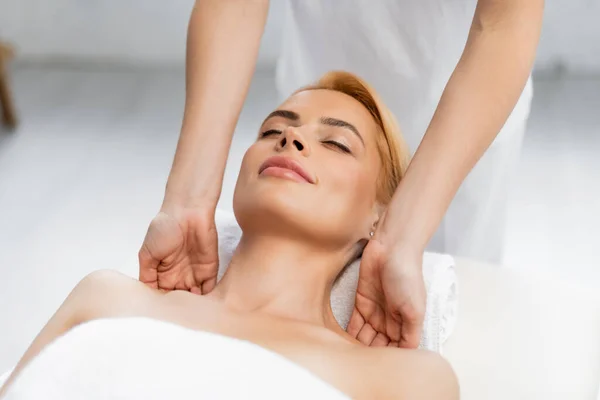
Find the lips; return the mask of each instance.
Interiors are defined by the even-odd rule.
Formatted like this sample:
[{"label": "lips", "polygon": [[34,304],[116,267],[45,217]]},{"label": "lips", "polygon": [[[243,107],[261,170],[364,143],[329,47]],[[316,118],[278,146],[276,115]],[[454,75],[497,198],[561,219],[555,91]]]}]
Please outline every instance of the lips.
[{"label": "lips", "polygon": [[259,174],[270,172],[274,175],[293,179],[297,177],[301,180],[314,184],[315,182],[314,178],[304,169],[300,163],[290,158],[279,156],[274,156],[267,159],[261,166],[259,170]]}]

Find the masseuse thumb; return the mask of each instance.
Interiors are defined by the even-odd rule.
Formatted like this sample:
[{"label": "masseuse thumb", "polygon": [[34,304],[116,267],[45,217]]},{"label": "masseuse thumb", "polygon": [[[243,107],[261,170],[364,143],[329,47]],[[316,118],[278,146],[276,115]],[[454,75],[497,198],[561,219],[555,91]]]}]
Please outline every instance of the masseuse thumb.
[{"label": "masseuse thumb", "polygon": [[421,335],[422,329],[421,323],[410,323],[404,322],[402,326],[401,337],[399,344],[399,347],[411,349],[417,348],[420,342]]},{"label": "masseuse thumb", "polygon": [[158,269],[159,261],[154,259],[144,244],[138,254],[139,266],[139,280],[154,289],[158,289]]},{"label": "masseuse thumb", "polygon": [[412,349],[417,348],[420,342],[422,331],[422,326],[424,318],[424,304],[422,309],[420,304],[407,303],[400,311],[402,322],[402,327],[400,335],[399,347]]}]

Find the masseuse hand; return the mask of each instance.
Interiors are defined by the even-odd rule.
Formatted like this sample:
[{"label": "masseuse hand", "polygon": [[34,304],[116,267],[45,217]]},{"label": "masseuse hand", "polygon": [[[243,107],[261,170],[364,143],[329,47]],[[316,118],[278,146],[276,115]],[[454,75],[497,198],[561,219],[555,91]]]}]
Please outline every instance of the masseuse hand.
[{"label": "masseuse hand", "polygon": [[161,211],[151,222],[139,254],[140,274],[140,280],[153,288],[165,290],[187,290],[197,294],[205,294],[211,291],[215,286],[218,269],[218,247],[217,234],[214,219],[214,210],[205,211],[177,207]]},{"label": "masseuse hand", "polygon": [[426,296],[422,272],[422,253],[417,251],[412,252],[389,246],[379,240],[376,233],[374,238],[369,241],[363,253],[360,269],[359,280],[354,310],[347,331],[364,344],[372,346],[397,346],[405,348],[415,348],[419,345],[424,317]]}]

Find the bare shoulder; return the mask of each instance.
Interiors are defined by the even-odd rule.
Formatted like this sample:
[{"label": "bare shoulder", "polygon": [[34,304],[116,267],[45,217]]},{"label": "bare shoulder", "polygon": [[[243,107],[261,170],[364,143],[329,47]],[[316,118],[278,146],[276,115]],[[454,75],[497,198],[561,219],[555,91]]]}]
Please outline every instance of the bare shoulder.
[{"label": "bare shoulder", "polygon": [[439,354],[423,350],[412,350],[386,347],[378,348],[364,348],[363,355],[368,361],[372,367],[370,367],[378,382],[373,383],[383,391],[382,396],[390,396],[414,399],[449,400],[459,399],[459,385],[455,374],[449,362]]},{"label": "bare shoulder", "polygon": [[104,270],[99,270],[92,272],[83,278],[76,287],[76,290],[86,290],[96,291],[100,290],[111,291],[109,290],[117,291],[123,289],[133,289],[144,286],[141,282],[117,271],[106,269]]},{"label": "bare shoulder", "polygon": [[100,296],[109,301],[111,297],[117,299],[125,294],[138,293],[145,293],[149,295],[153,293],[158,293],[158,291],[149,288],[139,281],[126,275],[113,270],[98,270],[89,274],[80,281],[73,291],[73,292],[82,297],[91,298]]},{"label": "bare shoulder", "polygon": [[148,301],[153,296],[157,298],[160,294],[134,279],[114,271],[98,271],[90,274],[80,281],[60,307],[40,332],[21,359],[8,381],[0,390],[0,397],[2,397],[2,391],[6,389],[26,364],[51,342],[77,325],[95,319],[109,317],[124,316],[139,313],[143,306],[147,309],[153,307],[153,301]]},{"label": "bare shoulder", "polygon": [[150,300],[161,295],[158,291],[150,288],[133,278],[113,270],[97,270],[83,278],[73,290],[67,301],[77,307],[81,322],[88,320],[108,317],[125,316],[131,314],[144,305],[146,300]]}]

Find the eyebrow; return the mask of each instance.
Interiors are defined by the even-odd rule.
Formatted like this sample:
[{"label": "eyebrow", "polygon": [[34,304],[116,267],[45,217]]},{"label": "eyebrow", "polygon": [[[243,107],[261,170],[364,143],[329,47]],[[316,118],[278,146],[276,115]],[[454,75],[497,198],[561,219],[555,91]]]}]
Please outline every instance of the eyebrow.
[{"label": "eyebrow", "polygon": [[351,131],[360,139],[364,146],[364,141],[361,135],[355,126],[345,121],[333,118],[328,117],[324,117],[319,120],[322,124],[335,127],[339,127],[347,129]]},{"label": "eyebrow", "polygon": [[292,111],[286,110],[275,110],[268,115],[263,122],[263,124],[268,120],[275,117],[280,117],[293,121],[297,121],[301,118],[299,114]]}]

